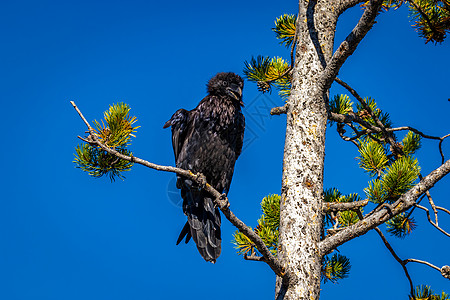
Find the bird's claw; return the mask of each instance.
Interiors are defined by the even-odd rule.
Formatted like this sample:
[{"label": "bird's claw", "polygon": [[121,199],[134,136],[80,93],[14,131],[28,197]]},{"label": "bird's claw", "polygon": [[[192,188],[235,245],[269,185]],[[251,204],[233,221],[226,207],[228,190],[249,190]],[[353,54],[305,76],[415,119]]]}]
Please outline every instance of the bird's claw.
[{"label": "bird's claw", "polygon": [[228,208],[230,207],[230,203],[229,202],[226,194],[224,193],[219,197],[219,201],[224,203],[223,208]]}]

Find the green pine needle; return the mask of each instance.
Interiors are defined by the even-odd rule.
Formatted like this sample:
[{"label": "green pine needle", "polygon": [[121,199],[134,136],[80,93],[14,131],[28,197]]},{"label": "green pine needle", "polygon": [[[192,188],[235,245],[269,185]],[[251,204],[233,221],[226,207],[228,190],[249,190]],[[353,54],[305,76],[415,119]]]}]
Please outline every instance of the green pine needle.
[{"label": "green pine needle", "polygon": [[370,201],[377,204],[385,203],[387,195],[383,188],[382,184],[382,180],[376,179],[369,182],[369,186],[368,187],[364,189],[364,191],[369,201]]},{"label": "green pine needle", "polygon": [[[138,127],[132,127],[137,120],[135,116],[129,116],[130,108],[127,104],[122,103],[118,103],[110,106],[108,110],[104,113],[104,120],[99,121],[94,121],[95,128],[94,130],[97,137],[103,144],[127,156],[132,156],[132,152],[125,148],[130,144],[131,137],[135,137],[134,133]],[[75,153],[75,158],[73,162],[77,165],[75,166],[86,172],[91,176],[96,177],[108,176],[112,182],[117,177],[124,180],[122,173],[131,169],[134,163],[120,159],[113,155],[108,153],[100,148],[89,144],[84,144],[76,146]]]},{"label": "green pine needle", "polygon": [[257,58],[252,57],[250,62],[245,61],[245,66],[243,71],[248,80],[257,82],[259,90],[263,92],[271,91],[272,85],[279,89],[280,96],[285,97],[290,94],[291,82],[291,78],[289,72],[286,72],[291,66],[283,59],[279,57],[269,58],[270,57],[257,56]]},{"label": "green pine needle", "polygon": [[125,146],[129,144],[131,137],[135,137],[134,133],[138,127],[133,127],[133,124],[137,121],[136,117],[128,115],[131,108],[126,104],[122,103],[118,103],[110,106],[108,111],[104,112],[104,122],[102,119],[101,123],[95,120],[94,123],[96,128],[95,130],[101,142],[108,146],[113,148]]},{"label": "green pine needle", "polygon": [[342,94],[340,95],[335,95],[333,99],[330,102],[330,108],[332,112],[339,114],[343,114],[344,115],[353,112],[353,103],[350,99],[348,95]]},{"label": "green pine needle", "polygon": [[403,238],[410,234],[412,230],[416,228],[416,223],[413,217],[407,217],[404,212],[395,216],[391,219],[386,222],[387,230],[390,234],[399,238]]},{"label": "green pine needle", "polygon": [[258,55],[256,59],[253,56],[250,61],[251,62],[244,61],[245,67],[243,71],[244,75],[246,76],[248,80],[257,82],[260,81],[268,81],[267,77],[269,72],[270,64],[270,58],[266,56],[266,57],[259,55]]},{"label": "green pine needle", "polygon": [[[272,194],[262,198],[261,206],[263,214],[258,221],[258,225],[254,230],[261,238],[273,255],[276,255],[278,243],[279,233],[278,229],[280,220],[279,216],[280,212],[280,195]],[[239,255],[248,254],[253,252],[258,253],[254,245],[243,233],[236,231],[233,236],[233,242]]]},{"label": "green pine needle", "polygon": [[409,156],[403,156],[398,159],[392,163],[392,165],[388,168],[386,173],[382,177],[382,187],[386,194],[386,199],[391,202],[397,200],[400,196],[411,188],[418,177],[420,172],[420,168],[417,160]]},{"label": "green pine needle", "polygon": [[258,225],[255,229],[255,232],[260,236],[264,243],[271,252],[272,254],[276,255],[278,242],[279,234],[278,228],[274,229],[267,223],[267,219],[263,216],[258,220]]},{"label": "green pine needle", "polygon": [[426,285],[419,285],[415,287],[413,298],[412,295],[408,295],[410,300],[416,299],[414,300],[449,300],[450,296],[444,292],[441,293],[441,295],[434,294],[430,286]]},{"label": "green pine needle", "polygon": [[246,235],[239,231],[236,231],[233,235],[233,242],[235,246],[235,249],[237,249],[237,253],[240,255],[251,253],[255,247],[253,243]]},{"label": "green pine needle", "polygon": [[409,3],[410,14],[414,22],[413,28],[414,27],[421,37],[425,39],[427,43],[431,41],[435,43],[442,43],[446,37],[446,35],[450,30],[450,4],[448,1],[430,0],[415,0],[414,3]]},{"label": "green pine needle", "polygon": [[341,279],[347,278],[349,274],[351,267],[349,259],[343,255],[336,253],[331,256],[333,257],[326,256],[323,258],[322,267],[322,279],[325,284],[328,281],[335,283]]},{"label": "green pine needle", "polygon": [[294,40],[296,29],[296,21],[297,17],[296,15],[292,15],[284,14],[276,19],[275,23],[275,27],[271,29],[276,33],[276,38],[281,40],[280,44],[284,45],[289,48],[292,44]]},{"label": "green pine needle", "polygon": [[280,195],[275,194],[271,194],[263,198],[262,203],[261,201],[261,206],[263,213],[264,219],[268,226],[273,230],[278,230],[280,221],[280,199],[281,199]]},{"label": "green pine needle", "polygon": [[331,188],[324,191],[324,202],[340,202],[341,197],[343,197],[341,193],[335,188]]},{"label": "green pine needle", "polygon": [[[101,149],[87,144],[81,144],[76,147],[76,152],[74,162],[78,168],[86,172],[91,176],[99,178],[99,177],[108,176],[112,182],[117,177],[123,180],[125,178],[122,174],[122,172],[129,171],[133,165],[133,163],[125,160],[120,159],[113,155],[108,153]],[[131,157],[132,153],[126,149],[120,148],[115,149],[120,153]]]},{"label": "green pine needle", "polygon": [[421,146],[421,138],[419,134],[416,134],[411,131],[409,131],[402,141],[403,147],[403,153],[406,155],[410,155],[415,153]]},{"label": "green pine needle", "polygon": [[[391,128],[392,124],[390,117],[388,113],[384,113],[381,109],[378,108],[376,103],[374,99],[369,97],[370,98],[365,98],[364,100],[374,114],[386,128]],[[371,117],[369,112],[367,111],[366,110],[362,104],[358,102],[356,105],[357,107],[358,115],[364,120],[370,123],[370,124],[378,126],[375,121]]]},{"label": "green pine needle", "polygon": [[359,220],[357,213],[353,211],[341,211],[340,213],[339,211],[339,215],[338,219],[340,227],[346,227],[354,224],[358,222]]},{"label": "green pine needle", "polygon": [[386,168],[389,161],[386,152],[385,148],[377,142],[369,138],[358,139],[359,144],[359,148],[358,150],[361,156],[358,157],[359,161],[359,166],[362,168],[372,176],[380,175],[382,171]]}]

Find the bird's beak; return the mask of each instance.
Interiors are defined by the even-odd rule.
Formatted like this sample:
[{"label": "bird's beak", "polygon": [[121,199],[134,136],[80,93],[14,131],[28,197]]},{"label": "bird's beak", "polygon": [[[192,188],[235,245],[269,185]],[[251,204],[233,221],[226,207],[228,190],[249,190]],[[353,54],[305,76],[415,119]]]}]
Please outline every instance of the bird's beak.
[{"label": "bird's beak", "polygon": [[243,107],[242,96],[242,90],[239,86],[235,84],[231,84],[230,86],[226,88],[229,95],[235,99],[235,100],[240,101],[240,103]]}]

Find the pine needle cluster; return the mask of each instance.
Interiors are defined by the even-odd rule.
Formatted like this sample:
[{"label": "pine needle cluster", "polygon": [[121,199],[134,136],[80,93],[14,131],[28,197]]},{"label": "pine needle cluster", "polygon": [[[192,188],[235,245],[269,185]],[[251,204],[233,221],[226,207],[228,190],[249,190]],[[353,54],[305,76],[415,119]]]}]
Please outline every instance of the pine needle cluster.
[{"label": "pine needle cluster", "polygon": [[[272,194],[263,198],[261,203],[262,215],[258,221],[258,224],[254,230],[261,238],[272,254],[276,255],[277,251],[279,233],[280,213],[280,195]],[[244,234],[239,231],[236,231],[233,236],[233,242],[239,255],[250,254],[259,254],[254,244]]]},{"label": "pine needle cluster", "polygon": [[412,232],[412,230],[416,228],[416,223],[413,217],[410,216],[405,214],[406,213],[402,213],[395,216],[391,219],[386,222],[387,230],[390,234],[399,238],[403,238],[405,237]]},{"label": "pine needle cluster", "polygon": [[264,93],[272,91],[272,87],[278,88],[280,97],[287,97],[290,93],[291,76],[288,72],[290,68],[289,64],[283,59],[279,57],[270,58],[268,57],[259,56],[256,58],[253,57],[249,62],[245,61],[244,75],[251,81],[257,82],[258,89]]},{"label": "pine needle cluster", "polygon": [[341,254],[336,253],[331,256],[324,256],[322,263],[322,268],[321,272],[322,280],[325,283],[329,281],[336,284],[338,280],[343,279],[348,277],[351,267],[349,259]]},{"label": "pine needle cluster", "polygon": [[440,0],[412,0],[408,2],[411,16],[414,21],[414,26],[419,35],[424,38],[427,42],[442,43],[446,37],[447,34],[450,30],[450,2],[446,0],[438,1]]},{"label": "pine needle cluster", "polygon": [[[354,211],[349,210],[347,211],[342,211],[330,213],[326,213],[324,217],[324,229],[334,229],[343,228],[355,224],[359,219],[357,213]],[[351,202],[360,201],[361,199],[358,194],[354,193],[347,195],[343,195],[337,188],[331,188],[324,191],[324,202],[337,203],[347,203]]]},{"label": "pine needle cluster", "polygon": [[[121,103],[110,105],[108,110],[104,114],[104,118],[101,122],[95,121],[93,122],[95,126],[94,131],[95,136],[102,144],[123,154],[131,157],[133,153],[126,148],[130,145],[131,138],[135,137],[134,133],[138,127],[133,127],[137,119],[133,116],[129,116],[130,108],[127,104]],[[133,163],[128,161],[117,158],[116,156],[105,151],[94,143],[84,143],[79,145],[75,149],[75,154],[74,162],[78,168],[86,172],[91,176],[96,177],[108,176],[112,182],[117,177],[123,179],[123,172],[131,170]]]},{"label": "pine needle cluster", "polygon": [[[450,2],[446,0],[385,0],[382,5],[383,10],[386,11],[390,9],[397,9],[405,3],[407,3],[410,13],[410,17],[414,23],[413,26],[420,36],[425,39],[426,44],[427,42],[441,43],[445,40],[446,36],[450,29]],[[368,1],[361,5],[364,7],[368,4]]]},{"label": "pine needle cluster", "polygon": [[[245,61],[245,67],[243,71],[248,80],[253,81],[257,83],[258,90],[264,93],[270,92],[274,86],[277,89],[280,96],[285,100],[290,94],[292,77],[291,70],[291,65],[284,59],[280,57],[275,57],[271,58],[266,56],[257,56],[256,60],[253,56],[249,62]],[[275,22],[275,27],[271,29],[276,33],[276,38],[280,40],[280,44],[292,49],[295,45],[296,22],[297,16],[286,14],[277,18]]]},{"label": "pine needle cluster", "polygon": [[414,291],[414,295],[410,295],[409,298],[411,300],[415,299],[416,300],[446,300],[450,299],[450,296],[444,292],[443,292],[439,295],[434,293],[431,288],[430,286],[424,285],[418,285],[420,286],[416,286],[416,288]]}]

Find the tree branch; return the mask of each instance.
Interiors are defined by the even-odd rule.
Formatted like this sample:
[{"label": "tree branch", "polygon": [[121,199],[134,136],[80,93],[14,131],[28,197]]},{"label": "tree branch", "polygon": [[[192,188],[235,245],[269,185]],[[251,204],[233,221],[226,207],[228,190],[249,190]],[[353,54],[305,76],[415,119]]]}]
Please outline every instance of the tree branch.
[{"label": "tree branch", "polygon": [[450,234],[448,233],[438,226],[437,221],[435,224],[431,219],[430,213],[428,209],[428,208],[425,207],[418,204],[415,204],[415,207],[419,208],[425,211],[427,215],[427,218],[430,224],[432,224],[434,227],[447,236],[449,236],[450,238]]},{"label": "tree branch", "polygon": [[382,130],[376,126],[373,125],[364,120],[355,114],[355,113],[351,112],[345,115],[332,112],[329,113],[328,119],[336,122],[341,123],[349,124],[353,122],[355,122],[361,125],[366,128],[368,129],[367,134],[372,132],[377,133],[382,133]]},{"label": "tree branch", "polygon": [[243,257],[245,260],[256,261],[260,261],[265,262],[264,257],[262,256],[258,256],[254,254],[248,255],[246,252],[243,256]]},{"label": "tree branch", "polygon": [[375,19],[382,6],[383,0],[370,0],[364,12],[359,21],[352,31],[340,45],[333,55],[322,74],[320,82],[323,89],[320,91],[327,91],[333,82],[341,67],[349,56],[353,53],[358,45],[372,27],[375,22]]},{"label": "tree branch", "polygon": [[335,212],[342,211],[349,211],[347,210],[355,211],[359,210],[362,207],[367,205],[369,201],[368,199],[364,200],[351,202],[329,202],[323,203],[322,210],[325,213]]},{"label": "tree branch", "polygon": [[272,108],[270,112],[271,115],[277,115],[286,114],[287,112],[287,104],[283,105],[285,106],[276,107]]},{"label": "tree branch", "polygon": [[406,264],[410,262],[414,262],[424,264],[440,272],[443,277],[447,279],[450,279],[450,266],[447,266],[447,265],[440,268],[428,262],[416,259],[407,259],[403,261],[404,263],[405,264]]},{"label": "tree branch", "polygon": [[214,198],[214,202],[220,209],[225,216],[237,229],[248,237],[255,245],[258,250],[263,256],[264,260],[277,275],[283,277],[285,274],[284,269],[279,262],[270,252],[270,251],[259,236],[249,227],[234,215],[229,208],[229,202],[227,197],[219,192],[206,182],[205,176],[201,173],[195,174],[191,171],[169,166],[158,165],[147,161],[134,156],[129,156],[122,154],[115,150],[108,147],[99,141],[99,140],[93,129],[73,101],[70,102],[88,128],[90,135],[87,139],[81,139],[93,145],[100,147],[103,150],[121,159],[142,165],[155,170],[175,173],[183,177],[189,178],[198,183],[201,188],[212,195]]},{"label": "tree branch", "polygon": [[441,272],[441,268],[439,268],[436,266],[428,262],[416,259],[405,259],[407,260],[403,260],[403,261],[405,264],[410,262],[414,262],[424,264],[439,271],[440,272]]},{"label": "tree branch", "polygon": [[[396,143],[394,137],[392,136],[392,132],[406,130],[408,130],[420,135],[424,138],[430,139],[439,140],[439,150],[442,160],[442,165],[445,160],[444,155],[442,149],[442,143],[444,139],[450,136],[450,133],[442,137],[431,136],[424,133],[412,127],[408,126],[399,127],[395,128],[386,128],[382,122],[378,118],[367,104],[365,100],[352,88],[346,83],[340,79],[336,77],[335,81],[349,91],[364,107],[369,113],[374,121],[377,125],[380,130],[374,132],[382,132],[388,142],[393,148],[397,150]],[[354,121],[358,123],[367,128],[367,127],[358,120]]]},{"label": "tree branch", "polygon": [[450,160],[447,160],[444,164],[431,172],[412,188],[401,196],[395,203],[391,205],[392,209],[381,209],[367,216],[363,219],[339,232],[332,236],[328,236],[318,244],[322,255],[325,255],[331,252],[332,250],[346,242],[364,234],[370,230],[382,224],[394,216],[407,210],[415,205],[418,198],[424,193],[431,188],[440,180],[450,172]]},{"label": "tree branch", "polygon": [[383,134],[389,143],[390,144],[394,147],[395,145],[395,140],[391,133],[388,133],[388,132],[384,125],[375,114],[370,107],[362,97],[352,88],[346,83],[336,77],[335,80],[337,82],[349,91],[361,104],[364,108],[370,115],[372,119],[375,123],[381,130]]},{"label": "tree branch", "polygon": [[375,231],[377,232],[392,255],[401,265],[410,284],[410,289],[411,295],[414,295],[414,287],[410,276],[406,267],[406,263],[402,260],[399,257],[395,252],[383,234],[381,230],[377,227],[374,227]]}]

